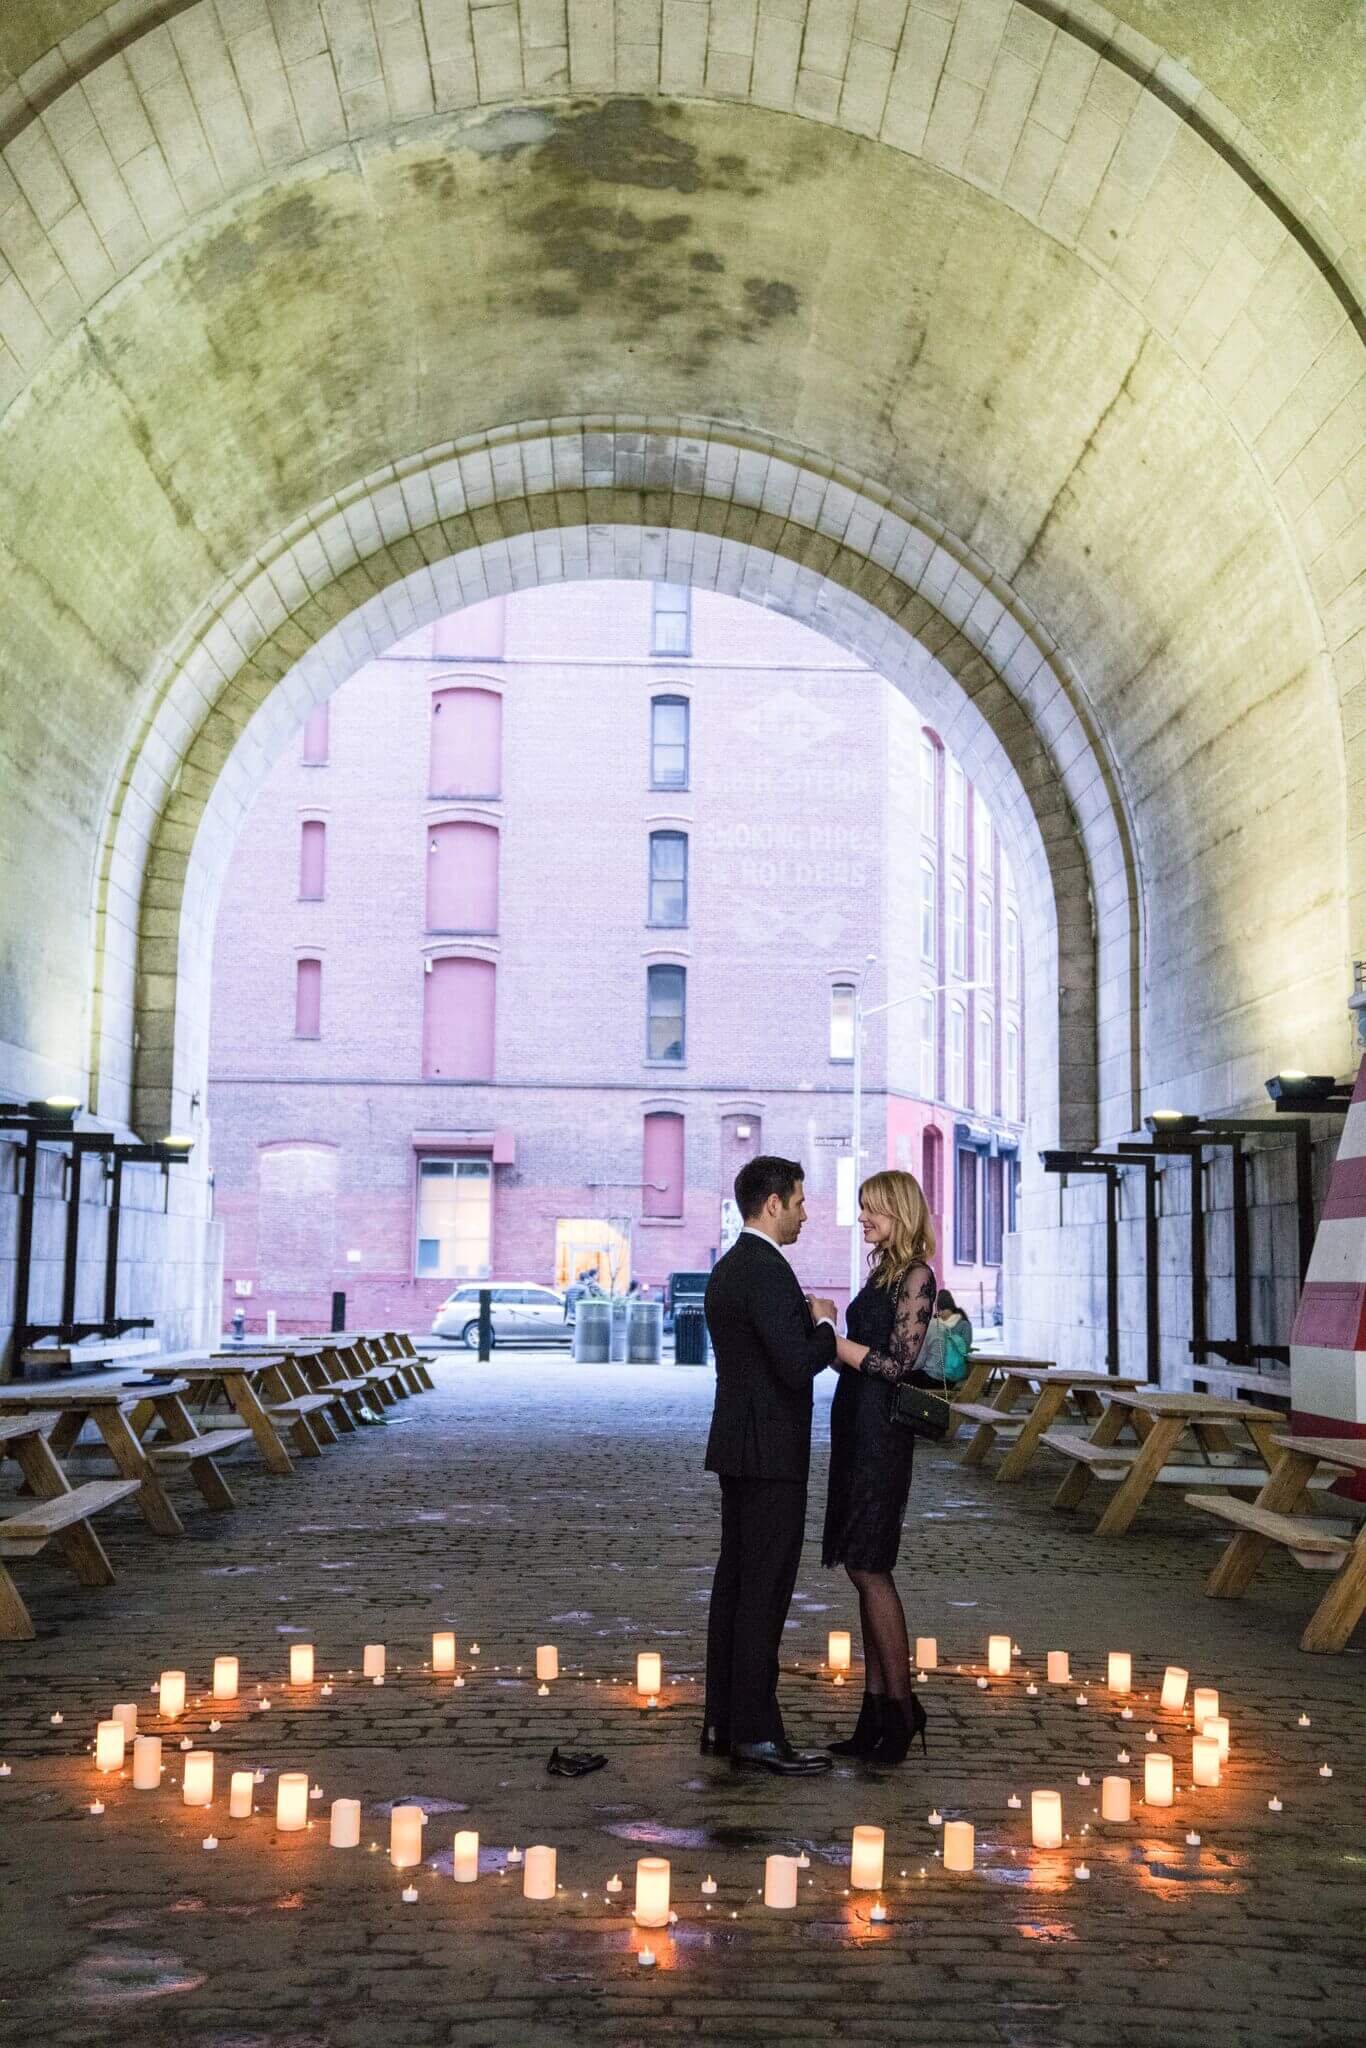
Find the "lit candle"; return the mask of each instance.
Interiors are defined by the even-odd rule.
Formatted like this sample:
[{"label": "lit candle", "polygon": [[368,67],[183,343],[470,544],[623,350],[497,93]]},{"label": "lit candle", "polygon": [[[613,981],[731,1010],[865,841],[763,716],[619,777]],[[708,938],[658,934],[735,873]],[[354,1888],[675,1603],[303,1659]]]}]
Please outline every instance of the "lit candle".
[{"label": "lit candle", "polygon": [[353,1848],[359,1846],[361,1809],[360,1800],[352,1798],[337,1798],[332,1803],[330,1814],[329,1841],[332,1848]]},{"label": "lit candle", "polygon": [[657,1959],[654,1952],[646,1945],[638,1953],[637,1959],[639,1968],[652,1968],[656,1966]]},{"label": "lit candle", "polygon": [[433,1633],[431,1661],[433,1671],[437,1673],[452,1673],[455,1669],[456,1641],[453,1631]]},{"label": "lit candle", "polygon": [[667,1925],[669,1920],[670,1866],[668,1859],[648,1857],[637,1860],[634,1917],[638,1925],[655,1928]]},{"label": "lit candle", "polygon": [[308,1686],[314,1682],[314,1648],[312,1644],[295,1644],[290,1647],[289,1659],[290,1667],[290,1685],[295,1686]]},{"label": "lit candle", "polygon": [[1214,1715],[1206,1719],[1200,1732],[1205,1736],[1213,1739],[1217,1742],[1220,1763],[1226,1761],[1229,1755],[1229,1723],[1226,1716]]},{"label": "lit candle", "polygon": [[1047,1678],[1050,1683],[1061,1684],[1070,1682],[1070,1666],[1069,1653],[1065,1650],[1050,1650],[1047,1654]]},{"label": "lit candle", "polygon": [[1131,1791],[1129,1778],[1117,1775],[1106,1775],[1102,1782],[1101,1817],[1105,1820],[1115,1822],[1128,1822],[1131,1816]]},{"label": "lit candle", "polygon": [[419,1864],[422,1858],[422,1829],[425,1819],[424,1811],[419,1805],[395,1805],[391,1810],[390,1859],[394,1868],[404,1868]]},{"label": "lit candle", "polygon": [[548,1682],[558,1678],[559,1672],[557,1647],[553,1645],[542,1645],[537,1647],[535,1654],[535,1675],[538,1680]]},{"label": "lit candle", "polygon": [[140,1790],[158,1789],[161,1781],[161,1740],[157,1737],[140,1735],[135,1740],[133,1747],[133,1787]]},{"label": "lit candle", "polygon": [[213,1668],[212,1692],[215,1699],[231,1699],[237,1697],[239,1680],[239,1661],[236,1656],[220,1655],[215,1658]]},{"label": "lit candle", "polygon": [[949,1821],[944,1826],[943,1861],[945,1870],[957,1872],[970,1872],[974,1865],[974,1830],[971,1823],[960,1821]]},{"label": "lit candle", "polygon": [[645,1695],[657,1695],[662,1685],[662,1663],[660,1654],[655,1652],[640,1652],[637,1658],[637,1691]]},{"label": "lit candle", "polygon": [[523,1884],[523,1896],[529,1899],[541,1901],[554,1899],[556,1889],[556,1875],[557,1853],[554,1847],[541,1844],[529,1846],[525,1853]]},{"label": "lit candle", "polygon": [[1125,1694],[1131,1690],[1132,1678],[1132,1662],[1130,1652],[1110,1651],[1108,1658],[1108,1687],[1111,1692]]},{"label": "lit candle", "polygon": [[1195,1731],[1199,1733],[1204,1732],[1204,1724],[1207,1719],[1219,1715],[1219,1695],[1216,1688],[1195,1688],[1192,1698],[1192,1714]]},{"label": "lit candle", "polygon": [[1052,1790],[1035,1790],[1031,1797],[1031,1832],[1033,1845],[1038,1848],[1052,1849],[1060,1847],[1062,1842],[1062,1806],[1060,1793]]},{"label": "lit candle", "polygon": [[98,1722],[96,1741],[96,1767],[102,1774],[121,1770],[124,1761],[126,1744],[126,1732],[123,1722],[112,1718]]},{"label": "lit candle", "polygon": [[1180,1667],[1168,1665],[1164,1673],[1160,1701],[1161,1708],[1178,1711],[1185,1703],[1189,1677],[1188,1671]]},{"label": "lit candle", "polygon": [[882,1888],[884,1864],[885,1840],[884,1830],[878,1826],[864,1824],[853,1827],[850,1874],[851,1888],[877,1891]]},{"label": "lit candle", "polygon": [[185,1703],[186,1680],[184,1671],[162,1671],[159,1684],[159,1711],[164,1717],[175,1718],[183,1711]]},{"label": "lit candle", "polygon": [[704,1896],[714,1896],[718,1889],[716,1881],[709,1873],[702,1882],[700,1889]]},{"label": "lit candle", "polygon": [[467,1883],[476,1882],[479,1872],[479,1837],[477,1832],[472,1830],[460,1830],[454,1838],[453,1877],[458,1882]]},{"label": "lit candle", "polygon": [[1193,1737],[1192,1750],[1192,1782],[1198,1786],[1217,1786],[1220,1782],[1220,1747],[1217,1737],[1208,1733]]},{"label": "lit candle", "polygon": [[768,1907],[783,1910],[795,1908],[797,1899],[797,1866],[794,1858],[781,1854],[769,1854],[765,1862],[764,1903]]},{"label": "lit candle", "polygon": [[113,1706],[111,1710],[111,1718],[119,1722],[124,1729],[126,1743],[131,1744],[137,1735],[138,1711],[136,1703],[120,1703]]},{"label": "lit candle", "polygon": [[831,1672],[848,1672],[851,1667],[851,1656],[852,1648],[850,1631],[838,1630],[829,1632],[828,1640],[827,1663]]},{"label": "lit candle", "polygon": [[991,1635],[988,1641],[988,1669],[991,1675],[1001,1676],[1009,1674],[1011,1663],[1011,1638],[1006,1635]]},{"label": "lit candle", "polygon": [[915,1661],[918,1668],[927,1671],[937,1668],[937,1639],[933,1636],[916,1637],[915,1652]]},{"label": "lit candle", "polygon": [[1144,1780],[1144,1796],[1147,1803],[1154,1806],[1169,1806],[1173,1803],[1174,1771],[1173,1760],[1169,1753],[1158,1751],[1149,1751],[1145,1757]]},{"label": "lit candle", "polygon": [[384,1644],[367,1644],[363,1650],[363,1676],[372,1679],[381,1678],[385,1675],[386,1663],[386,1653]]},{"label": "lit candle", "polygon": [[232,1772],[230,1780],[229,1817],[236,1819],[250,1818],[253,1811],[254,1777],[250,1769]]},{"label": "lit candle", "polygon": [[277,1788],[276,1826],[280,1832],[301,1831],[307,1826],[309,1781],[307,1772],[285,1772],[280,1775]]},{"label": "lit candle", "polygon": [[193,1806],[206,1806],[211,1803],[213,1794],[214,1760],[213,1752],[205,1750],[193,1750],[186,1756],[183,1777],[183,1803]]}]

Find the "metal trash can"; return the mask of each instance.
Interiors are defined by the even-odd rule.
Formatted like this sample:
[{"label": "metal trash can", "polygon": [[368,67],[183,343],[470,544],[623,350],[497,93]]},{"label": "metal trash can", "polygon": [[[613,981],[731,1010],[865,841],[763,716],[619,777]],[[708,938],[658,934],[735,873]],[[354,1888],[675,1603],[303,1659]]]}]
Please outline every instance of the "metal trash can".
[{"label": "metal trash can", "polygon": [[626,1362],[628,1357],[628,1336],[627,1331],[628,1303],[625,1297],[613,1297],[611,1304],[611,1339],[610,1356],[612,1362]]},{"label": "metal trash can", "polygon": [[679,1306],[675,1314],[675,1362],[681,1365],[705,1365],[707,1361],[707,1333],[704,1311],[700,1305]]},{"label": "metal trash can", "polygon": [[644,1301],[633,1301],[629,1304],[627,1316],[627,1360],[633,1363],[660,1363],[662,1358],[663,1330],[663,1306],[659,1303]]},{"label": "metal trash can", "polygon": [[579,1299],[576,1309],[573,1338],[573,1358],[575,1362],[592,1363],[609,1363],[612,1349],[612,1303],[606,1300]]}]

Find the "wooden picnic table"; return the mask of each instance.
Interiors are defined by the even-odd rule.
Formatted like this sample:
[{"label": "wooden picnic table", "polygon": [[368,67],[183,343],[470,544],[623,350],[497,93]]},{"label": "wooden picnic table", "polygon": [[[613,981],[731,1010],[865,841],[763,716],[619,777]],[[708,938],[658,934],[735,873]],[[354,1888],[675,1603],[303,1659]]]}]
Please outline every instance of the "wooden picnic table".
[{"label": "wooden picnic table", "polygon": [[[1261,1486],[1275,1458],[1273,1431],[1285,1424],[1282,1414],[1218,1396],[1135,1389],[1114,1392],[1089,1437],[1058,1428],[1044,1432],[1041,1443],[1071,1461],[1071,1468],[1054,1496],[1053,1506],[1062,1511],[1077,1507],[1094,1477],[1117,1484],[1117,1489],[1096,1526],[1095,1534],[1108,1536],[1125,1534],[1153,1486],[1178,1484],[1232,1488]],[[1128,1423],[1147,1433],[1136,1450],[1120,1446],[1116,1440]],[[1237,1462],[1236,1428],[1246,1433],[1255,1462]],[[1188,1437],[1198,1458],[1178,1463],[1173,1455]]]},{"label": "wooden picnic table", "polygon": [[206,1391],[221,1383],[227,1399],[255,1441],[265,1467],[280,1477],[292,1473],[293,1463],[284,1439],[287,1434],[297,1454],[308,1459],[320,1456],[323,1445],[337,1442],[337,1431],[327,1413],[334,1406],[332,1396],[311,1391],[285,1353],[243,1355],[235,1351],[181,1369],[184,1379]]},{"label": "wooden picnic table", "polygon": [[1285,1547],[1305,1569],[1330,1571],[1335,1574],[1301,1637],[1300,1648],[1313,1652],[1337,1652],[1344,1648],[1366,1609],[1366,1520],[1354,1530],[1349,1520],[1311,1518],[1301,1513],[1312,1483],[1344,1473],[1366,1473],[1366,1439],[1273,1436],[1276,1458],[1255,1502],[1187,1495],[1188,1503],[1233,1524],[1237,1530],[1210,1575],[1205,1590],[1213,1598],[1237,1598],[1247,1589],[1268,1549],[1274,1544]]},{"label": "wooden picnic table", "polygon": [[86,1339],[70,1345],[44,1340],[25,1348],[20,1357],[24,1365],[49,1366],[63,1365],[76,1369],[89,1365],[132,1364],[158,1352],[159,1344],[155,1337],[126,1337],[110,1339]]},{"label": "wooden picnic table", "polygon": [[[997,1371],[1007,1363],[1030,1363],[1027,1359],[1010,1357],[996,1352],[973,1351],[969,1354],[967,1375],[954,1391],[953,1398],[954,1406],[976,1403],[984,1398]],[[943,1440],[947,1443],[954,1440],[962,1423],[955,1416],[951,1421]],[[1034,1361],[1041,1364],[1047,1361]]]},{"label": "wooden picnic table", "polygon": [[28,1640],[37,1634],[28,1609],[7,1567],[7,1561],[31,1557],[54,1541],[77,1578],[87,1586],[113,1583],[114,1571],[89,1518],[137,1490],[138,1482],[132,1478],[88,1482],[76,1488],[70,1484],[47,1439],[62,1418],[56,1409],[38,1409],[25,1413],[0,1414],[0,1459],[13,1458],[20,1469],[28,1495],[0,1519],[0,1640]]},{"label": "wooden picnic table", "polygon": [[[1035,1457],[1042,1438],[1070,1405],[1080,1420],[1094,1425],[1104,1412],[1103,1392],[1116,1390],[1145,1391],[1143,1375],[1114,1375],[1102,1370],[1061,1367],[1027,1360],[1006,1360],[999,1366],[1001,1384],[990,1404],[954,1397],[954,1412],[977,1425],[961,1461],[966,1465],[982,1464],[999,1435],[1008,1433],[1015,1438],[996,1476],[1007,1484],[1019,1480]],[[1143,1436],[1147,1424],[1137,1415],[1132,1419],[1136,1435]],[[1032,1403],[1023,1414],[1019,1410],[1032,1394]]]}]

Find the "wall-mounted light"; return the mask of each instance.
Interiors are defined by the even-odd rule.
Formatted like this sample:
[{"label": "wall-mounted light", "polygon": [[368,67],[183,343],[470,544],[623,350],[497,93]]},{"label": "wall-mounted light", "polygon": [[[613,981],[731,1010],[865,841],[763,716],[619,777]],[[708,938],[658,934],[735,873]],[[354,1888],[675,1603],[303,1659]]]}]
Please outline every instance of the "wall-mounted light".
[{"label": "wall-mounted light", "polygon": [[195,1143],[193,1136],[180,1134],[166,1134],[160,1142],[167,1151],[178,1153],[187,1153],[192,1150]]},{"label": "wall-mounted light", "polygon": [[1192,1131],[1199,1126],[1200,1120],[1198,1116],[1170,1108],[1162,1108],[1150,1112],[1144,1119],[1144,1126],[1151,1135],[1174,1135]]},{"label": "wall-mounted light", "polygon": [[1304,1110],[1316,1108],[1341,1109],[1346,1107],[1351,1095],[1351,1082],[1339,1082],[1334,1076],[1314,1075],[1293,1069],[1283,1070],[1265,1082],[1267,1095],[1276,1106]]}]

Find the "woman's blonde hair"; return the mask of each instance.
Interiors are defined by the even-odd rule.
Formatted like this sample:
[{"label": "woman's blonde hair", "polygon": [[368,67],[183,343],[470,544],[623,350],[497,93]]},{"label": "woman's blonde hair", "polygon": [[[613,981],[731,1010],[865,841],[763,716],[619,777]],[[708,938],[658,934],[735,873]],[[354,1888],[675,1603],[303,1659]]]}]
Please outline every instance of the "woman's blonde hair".
[{"label": "woman's blonde hair", "polygon": [[936,1240],[932,1219],[921,1185],[913,1175],[904,1171],[886,1170],[870,1176],[859,1188],[859,1202],[873,1211],[890,1219],[894,1228],[887,1242],[870,1250],[869,1263],[874,1284],[887,1289],[895,1288],[913,1264],[929,1262],[935,1254]]}]

